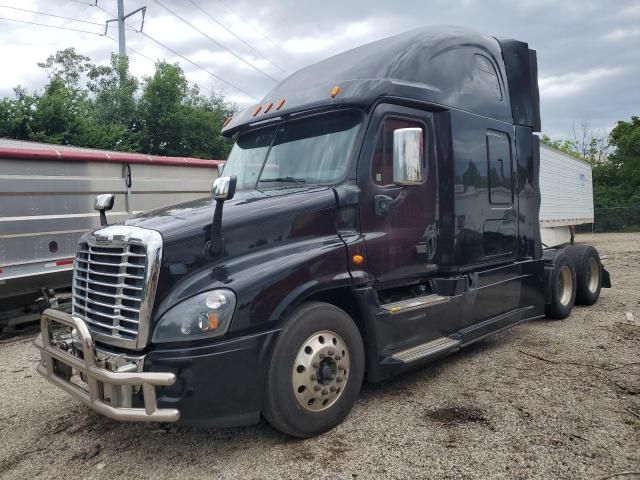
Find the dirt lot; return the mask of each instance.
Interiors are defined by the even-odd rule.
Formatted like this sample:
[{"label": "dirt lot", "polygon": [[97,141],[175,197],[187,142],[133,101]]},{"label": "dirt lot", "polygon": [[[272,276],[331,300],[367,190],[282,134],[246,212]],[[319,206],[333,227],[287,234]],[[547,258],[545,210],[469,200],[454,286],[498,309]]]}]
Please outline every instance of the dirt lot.
[{"label": "dirt lot", "polygon": [[303,441],[288,439],[264,424],[248,428],[206,431],[151,425],[120,424],[93,413],[34,373],[39,358],[31,343],[33,335],[2,341],[0,352],[0,478],[62,477],[109,478],[125,475],[130,478],[317,478],[536,478],[555,479],[640,478],[640,234],[579,236],[581,242],[596,244],[612,277],[615,288],[604,291],[597,306],[575,308],[570,318],[561,322],[537,321],[524,324],[441,361],[385,383],[365,386],[357,406],[344,424],[321,437]]}]

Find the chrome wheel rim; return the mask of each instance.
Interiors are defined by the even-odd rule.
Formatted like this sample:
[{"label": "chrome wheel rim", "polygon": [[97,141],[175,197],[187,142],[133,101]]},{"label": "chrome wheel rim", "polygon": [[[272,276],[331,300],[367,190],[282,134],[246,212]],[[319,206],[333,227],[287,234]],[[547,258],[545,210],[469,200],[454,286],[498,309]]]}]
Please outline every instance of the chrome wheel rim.
[{"label": "chrome wheel rim", "polygon": [[349,378],[350,360],[348,348],[340,336],[330,331],[321,331],[310,336],[302,345],[295,359],[292,371],[292,387],[298,403],[306,410],[316,412],[328,409],[339,399],[345,388]]},{"label": "chrome wheel rim", "polygon": [[597,261],[595,257],[591,257],[589,261],[589,268],[588,288],[591,293],[595,293],[597,290],[599,282],[600,272],[599,266]]},{"label": "chrome wheel rim", "polygon": [[558,277],[557,286],[557,291],[559,302],[564,306],[568,305],[570,301],[572,295],[573,285],[571,271],[569,266],[563,265],[560,269]]}]

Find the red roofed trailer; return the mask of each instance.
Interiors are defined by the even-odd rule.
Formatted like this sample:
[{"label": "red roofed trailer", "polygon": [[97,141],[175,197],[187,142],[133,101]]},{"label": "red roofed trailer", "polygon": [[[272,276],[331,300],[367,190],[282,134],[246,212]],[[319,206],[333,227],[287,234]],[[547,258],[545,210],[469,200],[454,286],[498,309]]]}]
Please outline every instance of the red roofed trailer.
[{"label": "red roofed trailer", "polygon": [[[166,157],[0,139],[0,325],[5,327],[13,322],[17,314],[32,313],[35,320],[39,309],[57,301],[56,293],[71,287],[73,263],[79,238],[83,233],[100,225],[99,213],[93,210],[96,195],[102,193],[115,193],[114,209],[108,214],[110,222],[117,222],[136,213],[207,196],[222,161],[180,157]],[[33,302],[40,298],[39,306]]]}]

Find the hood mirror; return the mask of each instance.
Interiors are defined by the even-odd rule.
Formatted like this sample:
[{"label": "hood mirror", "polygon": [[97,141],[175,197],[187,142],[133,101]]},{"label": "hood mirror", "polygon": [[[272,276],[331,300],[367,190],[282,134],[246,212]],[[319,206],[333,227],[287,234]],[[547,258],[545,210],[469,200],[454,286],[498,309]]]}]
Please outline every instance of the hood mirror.
[{"label": "hood mirror", "polygon": [[217,201],[223,201],[232,199],[235,193],[237,181],[237,177],[235,175],[230,177],[220,177],[214,180],[213,185],[211,191],[211,197]]},{"label": "hood mirror", "polygon": [[421,184],[423,180],[423,128],[403,128],[394,130],[393,135],[393,180],[396,185],[414,185]]},{"label": "hood mirror", "polygon": [[94,204],[94,210],[99,211],[100,215],[100,220],[102,227],[108,224],[105,212],[111,210],[114,205],[115,195],[111,193],[106,194],[100,194],[96,196]]},{"label": "hood mirror", "polygon": [[205,256],[211,259],[216,258],[224,252],[224,239],[222,236],[222,215],[224,202],[233,198],[235,194],[237,182],[237,177],[234,175],[227,177],[220,177],[214,180],[211,191],[211,196],[216,202],[211,230],[210,240],[205,243]]}]

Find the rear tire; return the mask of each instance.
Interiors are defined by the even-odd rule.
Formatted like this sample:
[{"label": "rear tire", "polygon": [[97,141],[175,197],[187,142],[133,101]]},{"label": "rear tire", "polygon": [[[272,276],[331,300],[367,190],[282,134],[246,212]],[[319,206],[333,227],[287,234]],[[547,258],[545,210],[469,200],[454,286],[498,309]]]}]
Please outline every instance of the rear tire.
[{"label": "rear tire", "polygon": [[563,319],[569,316],[574,305],[576,293],[576,272],[573,263],[568,255],[561,251],[555,258],[550,276],[549,286],[550,290],[550,303],[545,306],[545,313],[548,318],[557,319]]},{"label": "rear tire", "polygon": [[305,302],[289,315],[276,343],[267,374],[263,415],[273,427],[282,432],[295,437],[306,438],[322,433],[341,423],[348,414],[358,398],[364,374],[365,359],[363,343],[359,330],[349,315],[333,305],[321,302]]},{"label": "rear tire", "polygon": [[597,251],[594,247],[587,245],[572,245],[565,248],[564,251],[571,259],[575,267],[577,283],[576,298],[576,304],[587,305],[592,305],[596,303],[599,297],[602,286],[602,265]]}]

